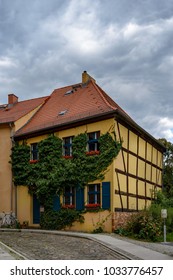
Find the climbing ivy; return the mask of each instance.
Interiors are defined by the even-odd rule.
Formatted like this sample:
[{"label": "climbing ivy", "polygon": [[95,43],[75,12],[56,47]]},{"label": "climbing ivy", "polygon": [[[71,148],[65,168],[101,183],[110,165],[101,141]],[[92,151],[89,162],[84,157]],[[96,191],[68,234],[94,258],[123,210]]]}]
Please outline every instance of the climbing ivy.
[{"label": "climbing ivy", "polygon": [[34,164],[30,164],[29,160],[30,156],[30,148],[25,144],[20,145],[16,144],[12,150],[11,160],[13,173],[13,177],[15,185],[26,185],[31,193],[34,193],[46,210],[52,209],[53,199],[54,196],[63,192],[65,186],[84,187],[90,182],[92,182],[98,179],[103,180],[107,169],[119,152],[121,148],[121,142],[116,140],[116,135],[111,136],[111,133],[106,133],[100,136],[99,140],[100,149],[100,153],[89,157],[86,152],[87,138],[86,132],[73,137],[73,158],[67,159],[62,157],[62,140],[54,135],[50,135],[45,139],[38,143],[39,157],[39,161]]},{"label": "climbing ivy", "polygon": [[9,163],[12,163],[13,179],[15,183],[16,186],[26,184],[27,186],[27,181],[29,174],[30,170],[30,166],[29,162],[30,158],[30,147],[24,143],[21,145],[20,146],[17,142],[13,148],[12,147],[11,162]]}]

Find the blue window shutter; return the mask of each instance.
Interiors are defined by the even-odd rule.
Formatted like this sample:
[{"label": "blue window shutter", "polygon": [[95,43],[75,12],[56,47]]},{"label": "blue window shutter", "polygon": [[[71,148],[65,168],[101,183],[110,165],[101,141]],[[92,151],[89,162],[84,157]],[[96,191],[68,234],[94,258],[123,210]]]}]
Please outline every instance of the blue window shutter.
[{"label": "blue window shutter", "polygon": [[102,209],[110,209],[110,182],[103,182],[102,185]]},{"label": "blue window shutter", "polygon": [[53,210],[56,211],[60,210],[60,197],[58,196],[54,196],[53,201]]},{"label": "blue window shutter", "polygon": [[76,188],[76,210],[80,211],[84,209],[84,188]]},{"label": "blue window shutter", "polygon": [[40,205],[39,201],[36,196],[37,195],[33,195],[33,224],[39,224],[40,222]]}]

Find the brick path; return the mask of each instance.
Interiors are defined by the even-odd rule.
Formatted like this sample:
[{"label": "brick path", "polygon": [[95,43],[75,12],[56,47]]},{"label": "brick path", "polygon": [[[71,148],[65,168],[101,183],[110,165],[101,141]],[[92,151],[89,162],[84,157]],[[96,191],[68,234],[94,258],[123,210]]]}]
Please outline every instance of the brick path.
[{"label": "brick path", "polygon": [[56,235],[52,234],[33,233],[25,232],[0,232],[0,241],[4,243],[13,249],[22,254],[28,259],[39,260],[66,260],[110,260],[121,259],[123,258],[114,252],[98,243],[88,239],[69,236]]}]

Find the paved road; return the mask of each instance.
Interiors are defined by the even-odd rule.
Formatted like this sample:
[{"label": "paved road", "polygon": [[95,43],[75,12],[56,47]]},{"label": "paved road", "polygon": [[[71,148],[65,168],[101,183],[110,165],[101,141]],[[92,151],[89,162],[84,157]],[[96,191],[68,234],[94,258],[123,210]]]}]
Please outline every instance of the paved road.
[{"label": "paved road", "polygon": [[56,235],[52,234],[33,233],[27,232],[0,232],[0,241],[23,255],[28,259],[37,260],[56,260],[102,260],[106,260],[127,259],[123,257],[109,249],[94,241],[89,239],[69,236]]}]

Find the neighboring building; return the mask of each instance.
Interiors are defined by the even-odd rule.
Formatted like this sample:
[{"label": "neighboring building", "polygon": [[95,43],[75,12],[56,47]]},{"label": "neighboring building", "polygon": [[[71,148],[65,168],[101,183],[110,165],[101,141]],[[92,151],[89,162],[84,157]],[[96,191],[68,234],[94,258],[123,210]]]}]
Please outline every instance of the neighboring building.
[{"label": "neighboring building", "polygon": [[[62,205],[75,205],[76,209],[84,209],[86,204],[100,204],[103,211],[96,213],[87,212],[85,215],[85,224],[75,224],[72,230],[78,230],[89,231],[93,230],[98,222],[102,223],[105,220],[104,226],[106,231],[111,232],[116,226],[118,219],[122,221],[125,216],[132,212],[141,210],[150,204],[156,190],[162,189],[162,164],[164,147],[154,138],[134,122],[123,109],[118,106],[96,83],[95,81],[85,70],[82,75],[82,83],[69,86],[54,90],[52,94],[47,98],[37,99],[33,99],[33,105],[35,100],[40,100],[40,103],[31,110],[26,121],[18,117],[16,120],[5,122],[8,132],[3,139],[3,144],[7,138],[9,143],[6,147],[6,166],[3,166],[4,174],[8,169],[8,179],[12,177],[9,162],[11,142],[10,137],[13,136],[15,141],[21,141],[26,140],[31,149],[31,160],[37,160],[38,154],[37,143],[52,133],[63,139],[63,146],[62,153],[67,156],[72,156],[72,137],[85,132],[88,134],[88,151],[96,151],[100,148],[97,145],[97,140],[100,134],[114,130],[118,139],[123,141],[121,150],[118,156],[109,167],[103,182],[98,181],[92,182],[84,189],[82,198],[75,189],[66,189],[64,195],[61,199]],[[28,194],[27,187],[22,186],[18,186],[16,190],[16,194],[12,196],[11,190],[13,187],[10,179],[8,183],[3,178],[3,182],[0,186],[0,203],[3,197],[9,202],[6,208],[4,203],[0,204],[0,211],[6,211],[10,209],[15,209],[20,222],[28,220],[30,227],[39,224],[40,206],[36,198]],[[3,152],[0,156],[0,168],[3,164]],[[5,108],[0,109],[0,123],[2,112],[5,116]],[[13,111],[13,118],[17,114],[18,110]],[[16,104],[8,111],[15,109]],[[2,138],[0,138],[0,148],[2,144]],[[17,204],[17,209],[11,207]],[[0,176],[7,176],[3,175],[1,171]]]},{"label": "neighboring building", "polygon": [[10,162],[9,164],[12,145],[14,140],[14,136],[15,132],[19,129],[33,117],[40,107],[46,101],[47,97],[38,98],[30,100],[18,102],[18,97],[13,94],[8,94],[8,104],[0,105],[0,213],[5,212],[16,212],[17,209],[16,204],[16,189],[13,184],[11,168]]}]

